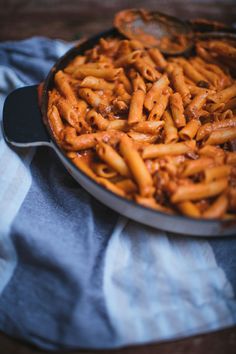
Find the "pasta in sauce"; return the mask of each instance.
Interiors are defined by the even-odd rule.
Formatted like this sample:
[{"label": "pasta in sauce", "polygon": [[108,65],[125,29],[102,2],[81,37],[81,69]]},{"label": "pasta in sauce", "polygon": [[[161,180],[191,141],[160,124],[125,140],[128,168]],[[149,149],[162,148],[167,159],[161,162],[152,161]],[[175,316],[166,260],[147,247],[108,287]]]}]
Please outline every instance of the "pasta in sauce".
[{"label": "pasta in sauce", "polygon": [[[157,48],[146,49],[139,41],[115,38],[101,38],[95,47],[73,59],[66,67],[55,74],[54,87],[49,93],[48,104],[48,120],[56,141],[75,165],[99,184],[122,197],[127,198],[147,207],[170,214],[180,214],[196,218],[220,218],[227,219],[236,218],[236,154],[231,147],[236,139],[236,82],[225,67],[206,55],[206,48],[200,42],[196,46],[196,54],[188,59],[181,57],[164,57]],[[236,49],[230,44],[224,43],[224,50],[234,55]],[[223,46],[214,41],[214,51]]]}]

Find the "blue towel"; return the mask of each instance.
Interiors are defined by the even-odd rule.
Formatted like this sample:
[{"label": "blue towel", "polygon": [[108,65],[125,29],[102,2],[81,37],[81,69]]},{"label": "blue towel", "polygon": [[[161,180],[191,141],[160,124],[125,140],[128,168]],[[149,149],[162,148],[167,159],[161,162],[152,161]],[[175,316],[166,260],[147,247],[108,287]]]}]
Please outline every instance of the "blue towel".
[{"label": "blue towel", "polygon": [[[97,201],[77,184],[65,169],[56,156],[48,147],[12,150],[6,145],[1,134],[0,139],[0,329],[8,334],[31,342],[45,349],[72,348],[112,348],[126,345],[175,339],[236,325],[236,238],[195,238],[167,233],[139,224],[117,214]],[[6,95],[15,88],[41,82],[52,65],[71,45],[60,41],[41,38],[34,38],[25,41],[0,43],[0,86],[1,108]]]}]

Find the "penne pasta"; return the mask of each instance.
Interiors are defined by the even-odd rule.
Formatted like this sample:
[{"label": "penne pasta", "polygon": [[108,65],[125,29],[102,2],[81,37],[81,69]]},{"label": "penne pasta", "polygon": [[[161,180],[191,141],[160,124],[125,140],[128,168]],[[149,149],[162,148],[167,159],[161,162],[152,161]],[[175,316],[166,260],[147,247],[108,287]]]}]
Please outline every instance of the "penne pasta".
[{"label": "penne pasta", "polygon": [[132,193],[136,193],[138,190],[137,185],[130,179],[124,179],[116,183],[116,186],[123,190],[124,192],[128,194]]},{"label": "penne pasta", "polygon": [[181,96],[184,103],[184,105],[188,104],[190,100],[191,94],[189,89],[185,82],[183,71],[183,69],[182,68],[178,66],[174,66],[173,70],[170,75],[171,81],[172,84],[176,92],[178,92]]},{"label": "penne pasta", "polygon": [[99,113],[93,109],[87,113],[86,118],[87,122],[89,123],[92,128],[99,130],[106,130],[108,127],[109,123],[110,122],[106,119]]},{"label": "penne pasta", "polygon": [[105,162],[122,176],[126,177],[130,177],[130,172],[123,158],[117,153],[115,149],[114,149],[109,145],[103,142],[99,142],[96,148],[97,153],[101,160],[105,161]]},{"label": "penne pasta", "polygon": [[157,103],[162,94],[167,88],[169,84],[169,81],[167,75],[162,75],[160,79],[153,84],[148,92],[147,92],[144,103],[145,108],[146,108],[150,111],[151,111],[155,103]]},{"label": "penne pasta", "polygon": [[227,152],[226,159],[226,163],[230,165],[236,165],[236,152]]},{"label": "penne pasta", "polygon": [[157,137],[156,136],[152,134],[148,134],[136,132],[135,131],[131,131],[126,134],[135,142],[152,143],[154,143],[157,139]]},{"label": "penne pasta", "polygon": [[169,99],[169,94],[162,94],[160,98],[157,103],[155,103],[148,117],[148,120],[151,121],[157,121],[161,119],[163,114],[165,111],[167,107]]},{"label": "penne pasta", "polygon": [[122,67],[133,64],[135,61],[141,57],[143,53],[142,50],[138,50],[134,51],[130,52],[132,53],[128,53],[122,56],[114,62],[114,66],[117,67]]},{"label": "penne pasta", "polygon": [[110,121],[108,121],[107,130],[112,130],[110,129],[125,131],[129,130],[129,126],[127,120],[117,119],[116,120]]},{"label": "penne pasta", "polygon": [[141,75],[143,78],[149,81],[153,82],[160,78],[161,74],[148,62],[143,59],[145,58],[139,58],[135,60],[134,65],[137,70]]},{"label": "penne pasta", "polygon": [[210,113],[217,112],[222,112],[225,108],[225,103],[221,102],[223,103],[215,103],[207,104],[206,108],[208,112],[209,111]]},{"label": "penne pasta", "polygon": [[131,97],[127,91],[125,89],[124,85],[122,83],[118,84],[115,88],[115,91],[117,95],[118,95],[120,100],[124,101],[125,103],[129,103],[131,98]]},{"label": "penne pasta", "polygon": [[162,157],[162,156],[171,155],[171,156],[184,154],[191,151],[194,151],[196,147],[196,144],[194,140],[184,142],[167,144],[155,144],[144,147],[142,156],[144,159]]},{"label": "penne pasta", "polygon": [[224,109],[227,110],[229,109],[234,110],[236,109],[236,97],[235,97],[231,99],[225,103],[221,103],[224,104]]},{"label": "penne pasta", "polygon": [[219,75],[207,69],[207,65],[206,64],[203,60],[199,60],[199,58],[195,58],[191,60],[191,62],[198,72],[203,75],[206,80],[206,81],[210,82],[213,86],[217,88],[220,87],[220,80]]},{"label": "penne pasta", "polygon": [[107,179],[103,177],[97,177],[96,180],[98,183],[110,191],[122,197],[126,197],[126,195],[124,191],[115,184],[110,181]]},{"label": "penne pasta", "polygon": [[217,120],[218,118],[218,117],[222,120],[228,119],[230,118],[234,118],[234,116],[233,112],[229,109],[225,111],[219,114],[217,114],[217,117],[215,112],[215,116]]},{"label": "penne pasta", "polygon": [[170,106],[172,114],[173,120],[177,128],[180,128],[185,126],[186,124],[186,120],[184,115],[184,111],[183,102],[181,97],[179,93],[178,92],[173,94],[170,97]]},{"label": "penne pasta", "polygon": [[68,152],[67,155],[78,168],[87,175],[91,178],[96,180],[97,177],[92,170],[84,160],[75,153],[73,152]]},{"label": "penne pasta", "polygon": [[73,127],[79,132],[80,132],[82,127],[80,123],[79,125],[79,119],[78,114],[75,109],[75,108],[70,104],[71,103],[63,98],[61,98],[57,103],[57,107],[61,117],[64,119]]},{"label": "penne pasta", "polygon": [[193,65],[186,60],[184,59],[178,59],[178,63],[182,66],[184,73],[187,77],[195,83],[198,83],[202,81],[205,81],[205,79],[203,75],[195,69]]},{"label": "penne pasta", "polygon": [[186,201],[179,203],[177,206],[180,211],[185,215],[189,217],[198,218],[201,216],[200,210],[199,210],[195,204],[190,201]]},{"label": "penne pasta", "polygon": [[80,79],[84,79],[85,77],[92,76],[97,78],[101,78],[108,81],[114,81],[119,75],[121,71],[121,69],[117,68],[113,69],[115,68],[105,67],[106,68],[89,67],[84,67],[84,68],[80,66],[73,72],[72,77]]},{"label": "penne pasta", "polygon": [[179,135],[182,140],[190,140],[194,138],[197,133],[197,132],[201,125],[200,121],[197,119],[193,119],[189,121],[183,129],[179,131]]},{"label": "penne pasta", "polygon": [[147,134],[150,134],[157,135],[159,131],[165,124],[165,122],[163,121],[146,121],[142,122],[139,122],[132,126],[132,130],[136,132]]},{"label": "penne pasta", "polygon": [[219,147],[214,146],[210,145],[206,145],[199,149],[198,151],[198,155],[199,153],[200,157],[204,157],[203,156],[212,158],[218,164],[223,164],[225,160],[225,154],[224,150],[223,150]]},{"label": "penne pasta", "polygon": [[234,84],[229,87],[228,87],[223,90],[212,95],[210,95],[208,96],[208,100],[212,101],[216,103],[219,103],[228,101],[234,97],[236,97],[236,84]]},{"label": "penne pasta", "polygon": [[223,41],[216,40],[209,43],[208,48],[212,51],[221,55],[223,53],[227,53],[230,58],[235,59],[236,59],[236,48],[235,48],[228,43],[223,42]]},{"label": "penne pasta", "polygon": [[132,69],[131,69],[129,74],[131,78],[132,81],[133,91],[141,90],[145,92],[146,94],[146,85],[143,78],[142,77],[138,72]]},{"label": "penne pasta", "polygon": [[138,90],[134,92],[131,99],[130,108],[128,118],[128,123],[131,124],[138,123],[136,122],[142,121],[143,106],[145,95],[145,94],[142,90]]},{"label": "penne pasta", "polygon": [[143,59],[144,61],[155,69],[156,69],[156,65],[155,63],[149,54],[147,50],[144,56],[143,54]]},{"label": "penne pasta", "polygon": [[94,148],[99,141],[108,140],[113,139],[113,143],[117,143],[123,134],[122,132],[113,130],[99,132],[87,134],[83,134],[78,136],[77,137],[75,129],[71,127],[66,127],[68,128],[64,128],[64,140],[66,144],[65,148],[68,150],[72,150],[77,151],[93,148]]},{"label": "penne pasta", "polygon": [[78,99],[77,98],[76,110],[80,121],[84,120],[87,110],[87,104],[84,100]]},{"label": "penne pasta", "polygon": [[57,104],[58,101],[61,97],[60,93],[55,89],[51,91],[49,91],[48,96],[48,106],[50,110],[52,106]]},{"label": "penne pasta", "polygon": [[65,69],[64,68],[65,73],[70,74],[71,74],[75,71],[78,66],[83,65],[86,61],[86,56],[79,55],[75,57]]},{"label": "penne pasta", "polygon": [[93,163],[92,166],[92,168],[95,172],[97,176],[105,178],[113,178],[117,176],[117,172],[113,170],[107,165],[103,163]]},{"label": "penne pasta", "polygon": [[177,203],[185,201],[194,201],[216,196],[225,191],[228,185],[228,181],[224,178],[225,179],[220,179],[216,181],[208,183],[194,183],[184,186],[179,186],[174,194],[172,195],[171,200],[173,203]]},{"label": "penne pasta", "polygon": [[140,195],[144,197],[148,197],[152,196],[153,192],[154,192],[153,183],[151,176],[148,170],[141,157],[135,148],[133,144],[131,139],[126,136],[123,136],[120,141],[120,150],[135,180],[139,187]]},{"label": "penne pasta", "polygon": [[211,94],[215,94],[216,91],[214,90],[207,89],[200,87],[189,84],[188,87],[191,94],[193,96],[204,93],[205,92],[206,92],[210,95]]},{"label": "penne pasta", "polygon": [[60,134],[64,128],[64,126],[61,119],[60,115],[56,106],[54,104],[49,111],[48,114],[48,118],[50,126],[51,129],[53,133],[57,140],[60,140]]},{"label": "penne pasta", "polygon": [[94,108],[98,108],[101,105],[105,106],[105,103],[101,97],[101,96],[97,94],[97,93],[92,90],[88,88],[80,88],[78,91],[80,98],[81,98]]},{"label": "penne pasta", "polygon": [[207,96],[208,96],[208,92],[206,91],[196,95],[186,108],[185,111],[186,116],[190,119],[193,118],[199,118],[201,109],[206,102]]},{"label": "penne pasta", "polygon": [[55,74],[55,78],[54,78],[56,86],[58,87],[58,89],[63,96],[69,100],[72,105],[76,105],[77,101],[75,92],[69,84],[68,76],[61,71],[59,71]]},{"label": "penne pasta", "polygon": [[120,98],[117,98],[113,100],[112,104],[114,108],[114,112],[116,113],[120,113],[127,112],[128,110],[128,104]]},{"label": "penne pasta", "polygon": [[164,128],[164,132],[165,140],[164,139],[165,144],[168,144],[177,142],[179,138],[177,128],[176,128],[171,115],[169,111],[165,111],[163,117],[163,118],[165,122]]},{"label": "penne pasta", "polygon": [[139,50],[137,49],[142,50],[144,49],[144,47],[143,43],[135,39],[131,39],[129,42],[129,46],[130,46],[132,50]]},{"label": "penne pasta", "polygon": [[131,94],[132,92],[132,86],[129,80],[124,71],[125,70],[121,70],[118,77],[119,83],[120,81],[123,85],[128,94]]},{"label": "penne pasta", "polygon": [[211,167],[209,168],[204,171],[205,179],[206,182],[210,182],[218,179],[228,177],[231,171],[231,166],[225,165],[221,165],[223,166],[219,166]]},{"label": "penne pasta", "polygon": [[82,88],[89,88],[95,90],[113,90],[114,86],[114,84],[105,80],[101,78],[97,78],[92,76],[86,76],[82,81],[79,86]]},{"label": "penne pasta", "polygon": [[205,143],[207,145],[219,145],[234,139],[236,139],[236,127],[232,127],[228,128],[223,128],[213,131],[209,136]]},{"label": "penne pasta", "polygon": [[181,171],[180,175],[184,177],[187,177],[195,175],[205,170],[215,164],[214,159],[207,157],[202,157],[196,160],[189,160],[184,163],[182,168]]},{"label": "penne pasta", "polygon": [[228,199],[226,195],[227,194],[221,194],[216,200],[203,214],[202,216],[205,218],[209,219],[222,218],[223,216],[226,212],[228,205]]},{"label": "penne pasta", "polygon": [[151,208],[164,213],[173,214],[173,211],[170,209],[165,207],[158,203],[157,202],[154,198],[150,197],[145,197],[138,195],[136,195],[135,198],[136,201],[140,204],[146,207]]},{"label": "penne pasta", "polygon": [[234,118],[236,112],[231,110],[232,109],[228,109],[223,112],[214,112],[213,116],[214,118],[214,120],[223,120],[231,118]]},{"label": "penne pasta", "polygon": [[211,123],[207,123],[201,126],[198,131],[196,139],[198,141],[203,139],[208,136],[209,136],[209,134],[215,131],[223,128],[232,127],[236,127],[236,116],[235,118],[227,119],[220,121]]},{"label": "penne pasta", "polygon": [[165,69],[167,65],[167,61],[166,60],[158,48],[150,48],[148,51],[149,54],[152,59],[157,67],[158,70],[163,70]]}]

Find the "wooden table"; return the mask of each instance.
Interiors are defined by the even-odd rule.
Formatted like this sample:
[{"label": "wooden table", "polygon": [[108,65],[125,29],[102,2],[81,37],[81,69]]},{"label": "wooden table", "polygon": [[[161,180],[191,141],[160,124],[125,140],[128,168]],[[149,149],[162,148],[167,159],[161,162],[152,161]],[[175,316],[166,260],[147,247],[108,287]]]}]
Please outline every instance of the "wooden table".
[{"label": "wooden table", "polygon": [[[187,19],[199,17],[224,21],[229,24],[236,23],[236,7],[235,0],[158,0],[137,0],[133,1],[123,0],[118,1],[106,0],[52,0],[4,0],[0,0],[0,40],[12,40],[25,38],[31,36],[39,35],[68,40],[73,40],[79,37],[88,36],[109,28],[112,26],[112,19],[116,11],[129,7],[145,7],[151,9],[156,9],[174,15],[180,16]],[[236,352],[236,327],[171,342],[165,343],[126,348],[120,350],[108,351],[105,353],[129,354],[133,353],[142,354],[163,354],[167,353],[184,354],[210,353],[219,354],[232,354]],[[27,354],[46,353],[30,345],[9,337],[2,333],[0,336],[0,354]],[[73,354],[92,353],[92,351],[79,350],[70,352]]]}]

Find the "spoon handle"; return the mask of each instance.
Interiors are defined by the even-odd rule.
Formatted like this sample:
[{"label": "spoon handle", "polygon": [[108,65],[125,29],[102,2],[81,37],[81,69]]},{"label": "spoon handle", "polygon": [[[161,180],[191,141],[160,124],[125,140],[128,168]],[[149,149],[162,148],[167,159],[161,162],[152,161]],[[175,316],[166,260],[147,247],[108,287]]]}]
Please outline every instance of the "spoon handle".
[{"label": "spoon handle", "polygon": [[191,20],[190,19],[189,24],[192,28],[194,32],[202,32],[200,33],[208,32],[212,32],[231,33],[236,33],[236,28],[232,26],[227,25],[219,22],[202,19],[197,19],[195,20]]}]

